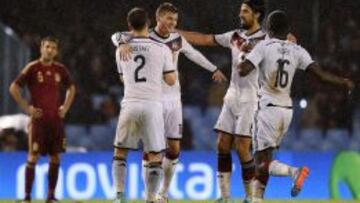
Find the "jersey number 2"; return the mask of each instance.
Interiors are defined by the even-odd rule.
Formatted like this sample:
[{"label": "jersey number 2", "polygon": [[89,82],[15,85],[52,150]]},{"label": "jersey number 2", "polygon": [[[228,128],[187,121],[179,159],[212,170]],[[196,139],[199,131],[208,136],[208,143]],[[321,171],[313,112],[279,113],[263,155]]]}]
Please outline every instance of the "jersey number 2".
[{"label": "jersey number 2", "polygon": [[276,78],[275,85],[273,86],[277,87],[280,86],[281,88],[285,88],[287,86],[289,78],[289,74],[288,73],[284,68],[285,64],[290,64],[290,62],[288,60],[284,59],[277,59],[278,67]]},{"label": "jersey number 2", "polygon": [[139,71],[144,67],[145,63],[145,57],[142,55],[137,55],[134,59],[134,60],[137,64],[139,60],[140,61],[140,65],[135,69],[135,82],[146,82],[146,78],[145,77],[139,78]]}]

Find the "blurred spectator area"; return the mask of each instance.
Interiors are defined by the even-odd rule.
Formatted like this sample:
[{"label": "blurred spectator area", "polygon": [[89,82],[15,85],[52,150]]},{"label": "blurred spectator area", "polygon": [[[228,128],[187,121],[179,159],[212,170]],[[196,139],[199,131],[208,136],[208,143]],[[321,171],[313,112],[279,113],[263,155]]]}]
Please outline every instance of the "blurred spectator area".
[{"label": "blurred spectator area", "polygon": [[[57,36],[62,40],[60,59],[69,69],[78,88],[75,102],[68,116],[66,130],[70,146],[82,146],[90,150],[110,150],[115,132],[118,114],[123,93],[123,86],[119,81],[114,60],[114,48],[110,40],[111,34],[119,30],[127,30],[126,14],[134,6],[146,7],[152,16],[152,24],[155,25],[154,13],[161,0],[146,1],[144,0],[124,1],[109,0],[105,2],[78,0],[74,1],[66,0],[43,1],[29,0],[26,4],[19,0],[1,0],[0,21],[11,28],[31,50],[31,60],[39,57],[39,40],[48,34]],[[298,1],[275,0],[269,1],[268,10],[277,8],[284,9],[293,21],[292,32],[298,39],[298,43],[308,49],[325,70],[350,78],[356,82],[357,88],[349,95],[344,89],[321,83],[301,72],[296,75],[292,89],[295,109],[293,123],[284,142],[284,149],[308,150],[326,150],[348,148],[359,149],[360,135],[359,88],[360,46],[360,1],[344,0],[330,0]],[[180,78],[182,86],[182,98],[184,105],[184,148],[215,149],[215,135],[212,128],[218,117],[227,85],[216,85],[211,80],[211,74],[181,56],[179,63]],[[179,7],[180,13],[179,28],[209,33],[222,33],[239,27],[238,13],[241,1],[233,0],[215,0],[210,2],[205,0],[192,1],[188,0],[173,0],[174,4]],[[214,48],[196,47],[229,76],[231,69],[231,57],[229,50],[218,47]],[[13,108],[10,113],[18,112]]]}]

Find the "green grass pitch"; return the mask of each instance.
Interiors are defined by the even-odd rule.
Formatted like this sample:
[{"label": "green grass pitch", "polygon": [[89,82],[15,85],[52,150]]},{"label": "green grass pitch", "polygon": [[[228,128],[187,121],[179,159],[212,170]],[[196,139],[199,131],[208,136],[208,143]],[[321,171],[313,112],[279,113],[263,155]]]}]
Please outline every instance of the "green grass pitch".
[{"label": "green grass pitch", "polygon": [[[286,201],[280,200],[273,200],[269,201],[265,201],[262,203],[360,203],[360,200],[348,201],[343,200],[335,201],[331,201],[325,200],[327,201],[311,200],[306,201],[290,200]],[[62,203],[112,203],[112,201],[107,200],[87,201],[66,200],[60,202]],[[170,201],[170,203],[214,203],[214,200],[193,201],[191,200],[182,200],[180,201]],[[19,201],[11,200],[0,200],[0,203],[19,203]],[[129,201],[126,203],[143,203],[146,201],[141,201],[137,200],[139,201]],[[32,203],[43,203],[46,201],[32,201]],[[243,201],[239,200],[237,200],[233,202],[236,203],[240,203]]]}]

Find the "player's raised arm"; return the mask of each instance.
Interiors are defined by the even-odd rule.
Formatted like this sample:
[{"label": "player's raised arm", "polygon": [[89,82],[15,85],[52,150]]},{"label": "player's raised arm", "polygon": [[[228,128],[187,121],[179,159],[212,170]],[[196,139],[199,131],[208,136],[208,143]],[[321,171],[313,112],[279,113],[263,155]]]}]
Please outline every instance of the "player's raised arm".
[{"label": "player's raised arm", "polygon": [[122,83],[124,82],[123,79],[123,73],[121,65],[121,59],[122,61],[120,54],[121,48],[119,47],[118,46],[115,52],[115,56],[117,67],[118,72],[119,74],[119,78]]},{"label": "player's raised arm", "polygon": [[350,80],[345,78],[339,77],[335,75],[323,70],[319,65],[317,62],[312,62],[314,63],[310,64],[306,70],[306,72],[316,76],[318,78],[322,81],[336,85],[342,86],[346,88],[350,91],[354,88],[354,83]]},{"label": "player's raised arm", "polygon": [[185,38],[182,37],[183,47],[184,48],[180,51],[185,54],[186,57],[195,63],[207,70],[213,73],[213,80],[217,82],[222,82],[227,81],[227,79],[221,70],[220,70],[214,65],[200,52],[193,47],[187,42]]},{"label": "player's raised arm", "polygon": [[182,36],[192,44],[202,46],[218,46],[218,45],[215,40],[213,34],[205,34],[197,32],[187,31],[181,30],[177,30]]}]

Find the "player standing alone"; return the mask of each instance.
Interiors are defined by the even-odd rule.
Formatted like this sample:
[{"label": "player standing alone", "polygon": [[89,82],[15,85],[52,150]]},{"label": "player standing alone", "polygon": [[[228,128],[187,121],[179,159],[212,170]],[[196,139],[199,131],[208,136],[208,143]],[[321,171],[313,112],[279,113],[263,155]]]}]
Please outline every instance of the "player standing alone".
[{"label": "player standing alone", "polygon": [[290,124],[293,115],[292,102],[290,95],[291,86],[296,69],[302,70],[314,75],[322,81],[346,87],[351,90],[354,86],[351,81],[333,75],[323,71],[312,59],[307,51],[301,47],[291,42],[286,41],[290,28],[289,21],[287,15],[282,11],[272,11],[267,20],[267,29],[270,39],[261,42],[246,56],[246,60],[240,64],[240,75],[245,76],[258,69],[260,73],[259,78],[261,87],[259,91],[260,98],[258,111],[255,117],[255,128],[253,137],[256,165],[256,180],[253,182],[250,203],[258,203],[262,201],[269,176],[282,176],[293,177],[294,183],[290,193],[293,197],[298,195],[303,185],[304,181],[309,174],[309,169],[306,167],[297,168],[273,159],[273,151],[278,148]]},{"label": "player standing alone", "polygon": [[[41,40],[40,50],[41,54],[40,59],[31,62],[25,67],[21,73],[11,85],[10,90],[11,95],[24,112],[30,115],[31,119],[31,123],[29,131],[29,150],[25,172],[25,195],[24,203],[31,203],[31,196],[32,186],[35,176],[35,167],[40,155],[44,155],[49,154],[50,158],[48,177],[48,192],[47,203],[53,203],[57,202],[55,195],[55,188],[57,183],[60,160],[60,153],[65,150],[65,137],[63,120],[73,101],[75,94],[75,87],[65,66],[55,61],[55,57],[58,55],[59,43],[58,39],[51,37],[47,37]],[[28,88],[31,98],[29,103],[21,94],[21,90],[25,85]],[[61,93],[64,87],[66,90],[66,96],[64,101],[62,101],[63,97]]]},{"label": "player standing alone", "polygon": [[132,39],[128,43],[132,50],[131,60],[121,60],[118,47],[116,55],[118,70],[124,83],[125,91],[124,98],[121,104],[121,110],[114,145],[113,174],[117,195],[115,203],[125,203],[125,198],[124,191],[126,172],[126,158],[128,149],[137,149],[140,139],[144,147],[143,151],[148,154],[148,162],[145,167],[144,174],[145,172],[146,199],[148,203],[155,202],[160,183],[163,173],[161,166],[162,162],[161,152],[165,149],[164,124],[162,102],[162,81],[164,80],[167,85],[171,86],[176,83],[175,67],[172,61],[172,56],[169,48],[163,44],[150,39],[148,29],[149,21],[147,13],[144,9],[134,8],[128,14],[128,23],[133,35]]}]

